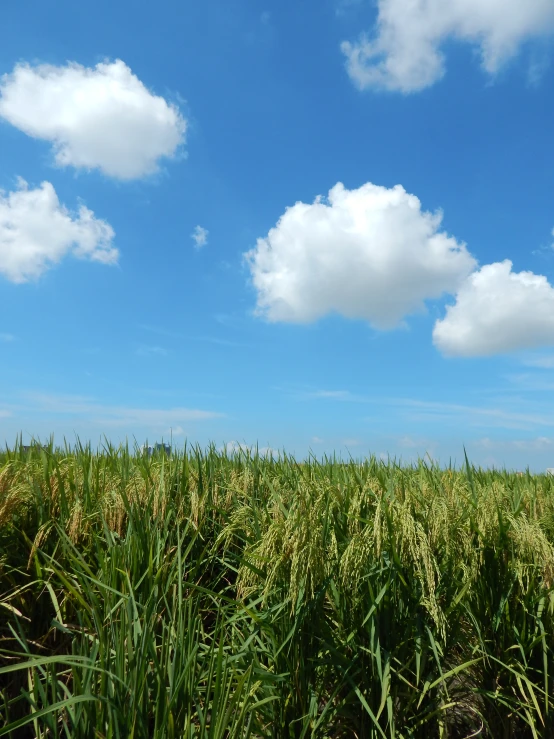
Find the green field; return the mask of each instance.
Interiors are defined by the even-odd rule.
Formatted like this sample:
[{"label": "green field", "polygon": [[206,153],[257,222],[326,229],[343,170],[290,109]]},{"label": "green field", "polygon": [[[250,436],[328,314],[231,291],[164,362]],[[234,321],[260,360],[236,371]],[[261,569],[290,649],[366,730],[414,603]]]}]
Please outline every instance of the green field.
[{"label": "green field", "polygon": [[362,461],[267,459],[251,454],[224,455],[212,449],[149,458],[121,449],[58,451],[50,449],[7,452],[0,457],[0,737],[159,737],[352,737],[356,738],[459,737],[554,737],[554,478],[472,469],[442,469],[423,464],[407,468],[370,459]]}]

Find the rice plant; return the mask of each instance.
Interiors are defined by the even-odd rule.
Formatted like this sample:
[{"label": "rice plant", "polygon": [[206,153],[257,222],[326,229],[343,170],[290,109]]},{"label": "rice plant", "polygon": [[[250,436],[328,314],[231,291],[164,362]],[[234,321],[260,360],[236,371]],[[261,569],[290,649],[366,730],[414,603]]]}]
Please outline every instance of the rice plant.
[{"label": "rice plant", "polygon": [[99,452],[81,444],[56,450],[52,442],[24,451],[20,444],[0,457],[0,737],[222,737],[345,737],[398,739],[484,737],[503,739],[554,736],[554,479],[478,468],[444,469],[422,462],[407,468],[370,458],[361,461],[311,458],[300,464],[287,454],[266,458],[255,453],[192,449],[168,457],[107,445]]}]

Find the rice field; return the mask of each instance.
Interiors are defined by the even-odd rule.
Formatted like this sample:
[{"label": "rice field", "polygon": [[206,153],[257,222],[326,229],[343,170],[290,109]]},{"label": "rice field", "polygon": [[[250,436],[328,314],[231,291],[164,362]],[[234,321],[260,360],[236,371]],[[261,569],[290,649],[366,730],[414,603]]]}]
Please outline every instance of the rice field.
[{"label": "rice field", "polygon": [[277,458],[194,449],[179,454],[144,456],[125,448],[55,450],[51,447],[24,452],[21,447],[0,456],[0,737],[150,738],[337,737],[380,739],[490,737],[497,739],[554,736],[554,478],[471,468],[443,469],[422,462],[409,468],[379,461],[308,460],[301,464],[284,454]]}]

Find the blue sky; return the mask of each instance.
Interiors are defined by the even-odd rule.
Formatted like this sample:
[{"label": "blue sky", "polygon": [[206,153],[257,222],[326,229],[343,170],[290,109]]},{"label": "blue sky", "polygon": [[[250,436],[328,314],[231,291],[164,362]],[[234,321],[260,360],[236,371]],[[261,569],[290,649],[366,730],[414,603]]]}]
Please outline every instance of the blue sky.
[{"label": "blue sky", "polygon": [[4,4],[0,72],[0,439],[12,444],[16,435],[63,438],[159,440],[251,444],[294,452],[391,455],[408,460],[427,453],[442,462],[463,457],[463,445],[477,464],[539,469],[554,465],[554,66],[554,8],[550,0],[464,0],[415,6],[406,0],[259,2],[254,0],[150,3],[24,4],[10,0]]}]

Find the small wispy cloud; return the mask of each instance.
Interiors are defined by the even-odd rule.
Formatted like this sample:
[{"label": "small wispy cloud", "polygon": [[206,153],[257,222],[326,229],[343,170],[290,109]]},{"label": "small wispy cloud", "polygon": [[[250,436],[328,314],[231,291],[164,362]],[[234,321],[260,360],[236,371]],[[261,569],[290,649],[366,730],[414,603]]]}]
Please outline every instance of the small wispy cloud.
[{"label": "small wispy cloud", "polygon": [[[228,339],[209,335],[193,336],[187,335],[160,327],[149,325],[139,324],[139,328],[143,330],[163,337],[180,341],[188,340],[205,342],[228,347],[244,347],[248,345]],[[144,347],[153,350],[159,349],[159,347]]]},{"label": "small wispy cloud", "polygon": [[[534,372],[529,373],[511,374],[506,376],[506,380],[516,389],[518,393],[525,393],[548,392],[554,390],[554,381],[550,373]],[[547,370],[552,367],[546,362],[544,365],[533,365],[535,368]],[[519,400],[518,396],[515,397]]]},{"label": "small wispy cloud", "polygon": [[22,396],[24,403],[18,408],[51,416],[78,416],[90,423],[104,427],[145,427],[162,432],[171,427],[176,434],[178,429],[188,422],[211,420],[224,417],[223,413],[207,410],[185,408],[181,407],[171,408],[139,408],[120,405],[111,405],[100,403],[91,397],[28,392]]},{"label": "small wispy cloud", "polygon": [[403,407],[407,417],[411,420],[462,420],[473,426],[483,426],[518,429],[528,429],[538,426],[554,427],[554,418],[549,414],[538,414],[516,412],[500,408],[493,408],[470,406],[461,404],[405,399],[391,400],[391,404]]},{"label": "small wispy cloud", "polygon": [[[152,325],[139,324],[139,328],[150,333],[158,335],[165,338],[180,342],[185,341],[193,341],[211,344],[224,347],[237,348],[246,348],[249,344],[222,337],[207,335],[188,335]],[[141,356],[152,356],[156,355],[165,356],[170,352],[162,347],[155,345],[140,345],[136,352]]]},{"label": "small wispy cloud", "polygon": [[235,329],[239,329],[244,328],[249,319],[248,320],[244,314],[236,312],[237,313],[223,313],[215,314],[213,317],[216,322],[228,328]]},{"label": "small wispy cloud", "polygon": [[428,421],[446,423],[464,422],[471,426],[519,429],[531,429],[535,427],[554,427],[554,415],[541,412],[534,413],[518,411],[510,408],[475,406],[457,403],[406,398],[358,395],[346,390],[316,390],[309,392],[302,392],[295,395],[298,400],[311,400],[334,401],[396,409],[399,417],[405,421]]},{"label": "small wispy cloud", "polygon": [[306,393],[303,397],[307,399],[325,399],[349,402],[370,402],[369,400],[345,390],[329,390],[321,389]]},{"label": "small wispy cloud", "polygon": [[548,70],[550,63],[548,55],[544,53],[542,55],[534,57],[529,64],[527,72],[527,82],[530,87],[534,88],[538,88]]},{"label": "small wispy cloud", "polygon": [[534,367],[544,369],[554,369],[554,356],[544,356],[523,361],[523,364],[530,367]]},{"label": "small wispy cloud", "polygon": [[335,10],[335,14],[339,17],[347,15],[350,11],[359,9],[363,2],[363,0],[338,0]]},{"label": "small wispy cloud", "polygon": [[7,342],[5,343],[11,342],[15,340],[15,336],[13,334],[9,333],[0,332],[0,341],[3,342]]},{"label": "small wispy cloud", "polygon": [[228,347],[244,347],[248,345],[242,343],[227,339],[217,337],[209,336],[200,336],[195,338],[196,340],[217,345]]},{"label": "small wispy cloud", "polygon": [[0,418],[7,418],[12,416],[12,415],[11,411],[4,409],[0,409]]},{"label": "small wispy cloud", "polygon": [[138,327],[143,330],[162,336],[169,338],[176,339],[183,339],[186,337],[181,333],[172,331],[161,327],[144,324],[139,324]]},{"label": "small wispy cloud", "polygon": [[136,355],[141,357],[156,356],[167,356],[168,353],[167,350],[162,347],[158,346],[140,345],[136,350]]},{"label": "small wispy cloud", "polygon": [[540,244],[537,248],[531,251],[532,255],[541,257],[546,258],[552,258],[554,251],[554,227],[549,234],[549,239],[548,243],[544,243]]},{"label": "small wispy cloud", "polygon": [[542,436],[530,439],[496,440],[487,437],[479,439],[475,442],[475,446],[488,450],[515,450],[528,452],[550,450],[554,449],[554,438]]},{"label": "small wispy cloud", "polygon": [[414,438],[410,436],[404,436],[398,439],[398,446],[405,448],[416,448],[427,445],[425,441],[420,439]]},{"label": "small wispy cloud", "polygon": [[198,250],[202,248],[207,245],[209,232],[207,229],[199,225],[197,225],[194,229],[191,237],[194,242],[194,248]]},{"label": "small wispy cloud", "polygon": [[427,456],[430,459],[434,457],[438,445],[436,441],[431,439],[417,436],[403,435],[396,440],[396,445],[400,451],[406,450],[406,454],[412,454],[408,458],[413,461]]},{"label": "small wispy cloud", "polygon": [[310,441],[314,444],[320,444],[324,443],[324,440],[321,438],[317,436],[313,436]]}]

